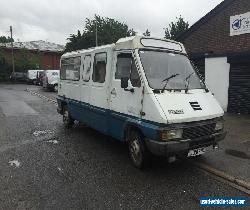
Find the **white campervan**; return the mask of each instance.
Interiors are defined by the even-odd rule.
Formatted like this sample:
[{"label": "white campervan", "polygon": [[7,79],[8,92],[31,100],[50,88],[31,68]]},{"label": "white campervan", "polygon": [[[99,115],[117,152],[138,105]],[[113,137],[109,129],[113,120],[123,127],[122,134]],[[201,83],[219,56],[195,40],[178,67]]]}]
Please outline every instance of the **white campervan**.
[{"label": "white campervan", "polygon": [[60,76],[60,70],[44,70],[42,74],[42,84],[43,88],[45,88],[49,90],[52,90],[57,92],[58,90],[58,83]]},{"label": "white campervan", "polygon": [[191,63],[182,44],[171,40],[136,36],[120,39],[114,44],[67,53],[61,56],[61,75],[58,93],[58,112],[63,115],[63,121],[66,127],[72,127],[74,120],[82,122],[103,133],[128,144],[130,157],[136,167],[140,168],[144,166],[151,154],[165,156],[173,161],[177,156],[194,156],[202,154],[209,147],[215,148],[220,140],[224,138],[226,134],[223,129],[223,110],[202,81]]},{"label": "white campervan", "polygon": [[27,73],[27,83],[30,84],[35,84],[37,79],[37,74],[38,72],[42,72],[44,70],[28,70]]}]

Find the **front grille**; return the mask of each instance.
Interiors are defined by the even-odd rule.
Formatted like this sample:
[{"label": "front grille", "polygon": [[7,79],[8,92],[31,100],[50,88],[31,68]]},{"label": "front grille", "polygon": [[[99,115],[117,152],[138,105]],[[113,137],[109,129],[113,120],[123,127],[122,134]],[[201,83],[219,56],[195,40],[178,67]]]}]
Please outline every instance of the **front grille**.
[{"label": "front grille", "polygon": [[196,140],[196,141],[194,140],[190,141],[190,145],[189,143],[190,149],[193,149],[203,147],[207,147],[214,144],[214,138],[207,138],[209,139]]},{"label": "front grille", "polygon": [[183,138],[188,139],[195,139],[203,136],[207,136],[215,133],[215,124],[213,121],[213,123],[202,125],[197,126],[189,127],[183,129]]}]

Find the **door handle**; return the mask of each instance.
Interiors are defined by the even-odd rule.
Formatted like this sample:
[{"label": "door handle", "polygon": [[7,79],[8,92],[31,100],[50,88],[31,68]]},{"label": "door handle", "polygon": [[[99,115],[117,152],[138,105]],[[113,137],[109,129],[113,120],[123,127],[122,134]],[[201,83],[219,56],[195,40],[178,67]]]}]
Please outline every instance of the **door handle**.
[{"label": "door handle", "polygon": [[116,89],[114,87],[111,92],[111,96],[112,95],[116,96]]}]

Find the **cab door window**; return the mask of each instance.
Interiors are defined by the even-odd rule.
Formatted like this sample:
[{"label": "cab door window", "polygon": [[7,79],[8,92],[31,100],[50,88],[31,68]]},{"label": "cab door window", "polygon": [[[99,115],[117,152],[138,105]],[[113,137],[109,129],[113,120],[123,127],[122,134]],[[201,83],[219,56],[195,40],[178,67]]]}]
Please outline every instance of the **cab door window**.
[{"label": "cab door window", "polygon": [[133,87],[141,87],[141,83],[140,79],[135,63],[133,58],[132,57],[131,70],[130,77],[131,83]]},{"label": "cab door window", "polygon": [[141,85],[141,83],[137,68],[136,67],[134,59],[131,53],[119,53],[117,57],[116,71],[115,75],[115,79],[122,79],[120,78],[125,77],[129,78],[133,87],[140,87]]}]

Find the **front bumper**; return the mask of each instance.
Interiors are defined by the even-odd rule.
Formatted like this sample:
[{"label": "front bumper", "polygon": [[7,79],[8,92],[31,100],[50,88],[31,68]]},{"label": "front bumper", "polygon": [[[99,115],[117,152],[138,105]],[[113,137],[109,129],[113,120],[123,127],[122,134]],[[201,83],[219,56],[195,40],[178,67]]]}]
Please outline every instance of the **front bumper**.
[{"label": "front bumper", "polygon": [[219,141],[223,140],[226,135],[226,131],[221,131],[223,132],[215,133],[213,134],[208,136],[204,136],[194,139],[182,139],[174,141],[170,141],[166,142],[162,141],[156,141],[149,139],[145,140],[147,148],[149,149],[149,151],[155,155],[160,156],[182,155],[186,155],[190,149],[192,149],[211,146],[212,145],[217,145]]}]

